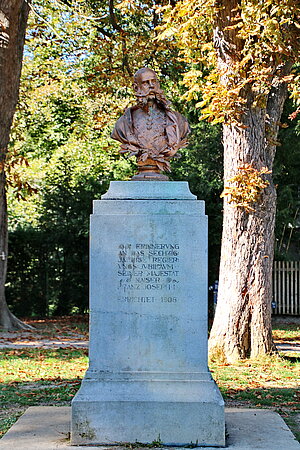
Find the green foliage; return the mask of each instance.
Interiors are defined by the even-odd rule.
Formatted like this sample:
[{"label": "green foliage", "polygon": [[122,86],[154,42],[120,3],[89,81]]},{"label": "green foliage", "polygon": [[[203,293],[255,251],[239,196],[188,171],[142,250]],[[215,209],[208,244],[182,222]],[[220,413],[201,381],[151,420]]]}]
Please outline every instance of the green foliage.
[{"label": "green foliage", "polygon": [[49,307],[49,290],[48,271],[49,261],[46,237],[43,233],[29,226],[26,228],[20,227],[10,234],[9,239],[9,247],[14,250],[9,252],[9,265],[10,269],[8,275],[6,287],[6,291],[10,306],[19,316],[24,317],[33,314],[40,316],[46,315]]}]

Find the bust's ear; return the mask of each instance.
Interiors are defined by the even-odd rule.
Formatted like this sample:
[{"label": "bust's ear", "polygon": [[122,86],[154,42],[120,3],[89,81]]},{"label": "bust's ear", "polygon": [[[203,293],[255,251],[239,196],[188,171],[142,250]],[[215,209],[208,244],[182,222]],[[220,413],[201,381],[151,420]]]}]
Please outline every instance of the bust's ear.
[{"label": "bust's ear", "polygon": [[135,81],[132,85],[133,90],[136,92],[137,92],[138,88],[138,86],[136,82]]}]

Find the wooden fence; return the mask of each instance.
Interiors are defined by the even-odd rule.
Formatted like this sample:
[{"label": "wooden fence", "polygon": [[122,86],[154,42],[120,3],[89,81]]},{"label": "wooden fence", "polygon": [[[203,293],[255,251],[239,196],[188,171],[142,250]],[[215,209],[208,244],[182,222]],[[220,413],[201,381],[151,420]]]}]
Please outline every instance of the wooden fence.
[{"label": "wooden fence", "polygon": [[273,306],[276,308],[272,308],[273,314],[300,315],[300,261],[275,261],[273,275]]}]

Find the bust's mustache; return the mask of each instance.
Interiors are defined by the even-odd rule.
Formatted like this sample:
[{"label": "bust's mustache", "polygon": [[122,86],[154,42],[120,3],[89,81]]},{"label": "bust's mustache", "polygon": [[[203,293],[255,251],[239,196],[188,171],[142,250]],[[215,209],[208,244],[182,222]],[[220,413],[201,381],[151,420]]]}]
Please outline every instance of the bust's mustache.
[{"label": "bust's mustache", "polygon": [[153,88],[149,88],[146,93],[145,91],[141,92],[140,90],[137,90],[135,94],[137,98],[141,98],[148,97],[150,95],[158,95],[162,94],[162,90]]},{"label": "bust's mustache", "polygon": [[166,98],[162,90],[161,89],[157,89],[153,88],[155,89],[150,89],[145,93],[146,92],[141,93],[140,91],[136,91],[135,96],[136,94],[137,102],[138,106],[142,107],[146,106],[149,100],[153,100],[153,96],[154,96],[157,102],[167,108],[169,107],[170,103]]}]

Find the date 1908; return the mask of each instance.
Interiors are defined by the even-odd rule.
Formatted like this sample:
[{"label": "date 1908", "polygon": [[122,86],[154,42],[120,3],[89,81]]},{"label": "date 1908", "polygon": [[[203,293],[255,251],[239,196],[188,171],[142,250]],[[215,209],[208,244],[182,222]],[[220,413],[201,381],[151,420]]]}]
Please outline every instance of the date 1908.
[{"label": "date 1908", "polygon": [[177,302],[177,298],[175,297],[161,297],[161,302],[166,303],[175,303]]}]

